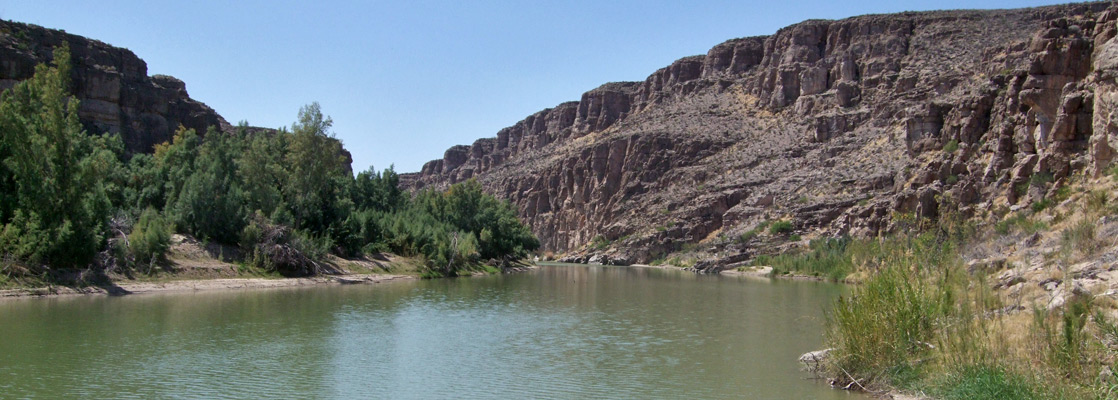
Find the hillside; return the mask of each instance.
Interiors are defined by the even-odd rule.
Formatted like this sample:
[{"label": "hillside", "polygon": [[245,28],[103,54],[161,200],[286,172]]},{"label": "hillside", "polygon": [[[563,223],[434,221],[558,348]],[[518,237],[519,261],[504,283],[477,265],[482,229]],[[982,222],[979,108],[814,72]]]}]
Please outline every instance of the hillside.
[{"label": "hillside", "polygon": [[1118,9],[1107,3],[1085,3],[1015,10],[917,12],[801,22],[768,36],[733,39],[713,47],[707,54],[682,58],[639,82],[608,83],[585,93],[581,99],[539,112],[472,145],[450,147],[442,159],[428,162],[419,173],[401,175],[402,183],[413,188],[440,187],[475,177],[488,192],[512,201],[549,251],[614,263],[648,262],[683,248],[704,247],[718,266],[748,258],[760,245],[757,240],[731,240],[769,221],[787,219],[799,235],[870,235],[891,230],[896,214],[935,218],[944,206],[993,224],[1007,209],[1017,209],[1041,200],[1077,171],[1096,177],[1112,163],[1118,124],[1110,118],[1115,108],[1118,47],[1114,39]]}]

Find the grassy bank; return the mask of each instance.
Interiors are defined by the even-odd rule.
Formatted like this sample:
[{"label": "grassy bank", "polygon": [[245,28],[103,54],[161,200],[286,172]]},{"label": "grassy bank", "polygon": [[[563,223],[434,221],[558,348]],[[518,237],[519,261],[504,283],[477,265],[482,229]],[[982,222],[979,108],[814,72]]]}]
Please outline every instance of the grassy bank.
[{"label": "grassy bank", "polygon": [[[944,399],[1118,399],[1118,313],[1111,295],[1079,287],[1079,277],[1070,266],[1092,262],[1114,238],[1099,238],[1097,223],[1118,211],[1108,194],[1114,191],[1114,181],[1081,182],[1021,210],[987,217],[1001,221],[981,229],[972,221],[946,214],[938,223],[923,222],[920,229],[897,229],[916,233],[864,239],[839,238],[815,240],[802,251],[758,258],[753,264],[772,266],[775,274],[805,274],[858,283],[828,311],[826,342],[833,349],[823,371],[839,386],[870,391],[898,390]],[[974,254],[1016,252],[1032,254],[1030,268],[1013,268],[1014,260],[997,262],[1005,266],[970,261]],[[1021,269],[1041,270],[1023,278],[1010,273]],[[896,224],[915,223],[910,216],[898,216]]]}]

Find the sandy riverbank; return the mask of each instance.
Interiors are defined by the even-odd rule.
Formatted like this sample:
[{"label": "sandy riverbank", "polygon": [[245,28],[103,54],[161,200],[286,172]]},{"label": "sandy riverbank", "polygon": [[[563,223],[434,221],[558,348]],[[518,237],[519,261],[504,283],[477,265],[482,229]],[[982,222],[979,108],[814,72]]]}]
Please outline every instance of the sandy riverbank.
[{"label": "sandy riverbank", "polygon": [[114,282],[108,285],[80,287],[52,286],[47,287],[10,289],[0,290],[0,299],[8,299],[51,296],[86,295],[119,295],[220,290],[266,289],[320,285],[366,284],[419,279],[413,275],[371,274],[346,274],[298,278],[240,278],[192,279],[145,282]]}]

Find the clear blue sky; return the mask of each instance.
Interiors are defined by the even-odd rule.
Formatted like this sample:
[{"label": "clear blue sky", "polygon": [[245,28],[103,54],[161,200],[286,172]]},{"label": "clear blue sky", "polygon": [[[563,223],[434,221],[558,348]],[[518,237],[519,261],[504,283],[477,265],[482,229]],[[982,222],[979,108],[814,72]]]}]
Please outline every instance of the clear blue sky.
[{"label": "clear blue sky", "polygon": [[497,1],[306,1],[99,1],[5,0],[0,3],[0,18],[60,29],[130,49],[147,62],[150,74],[169,74],[185,81],[190,96],[211,106],[233,124],[244,119],[253,125],[269,127],[291,126],[301,105],[317,100],[334,121],[334,132],[354,155],[354,170],[394,165],[399,172],[417,171],[427,160],[441,158],[445,148],[486,137],[536,111],[579,98],[582,93],[606,82],[640,80],[676,59],[705,52],[712,46],[731,38],[771,34],[783,26],[814,18],[837,19],[861,14],[957,8],[1011,8],[1055,4],[1050,1],[871,0],[842,2],[822,0],[752,1]]}]

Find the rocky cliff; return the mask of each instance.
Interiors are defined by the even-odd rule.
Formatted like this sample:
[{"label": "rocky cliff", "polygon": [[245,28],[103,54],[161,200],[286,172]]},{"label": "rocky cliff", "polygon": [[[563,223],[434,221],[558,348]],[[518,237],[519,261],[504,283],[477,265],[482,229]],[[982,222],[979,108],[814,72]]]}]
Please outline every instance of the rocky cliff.
[{"label": "rocky cliff", "polygon": [[204,104],[190,98],[183,82],[171,76],[161,75],[147,76],[147,64],[130,51],[62,31],[21,23],[0,20],[0,90],[10,88],[20,81],[32,77],[36,65],[51,61],[53,49],[63,43],[69,44],[73,58],[73,92],[80,102],[79,116],[88,131],[94,133],[119,133],[130,152],[148,152],[157,144],[169,140],[179,125],[194,129],[202,134],[211,125],[223,130],[230,130],[230,125],[213,110]]},{"label": "rocky cliff", "polygon": [[754,243],[728,240],[768,220],[787,219],[803,235],[868,235],[890,230],[897,214],[935,218],[945,206],[977,218],[996,218],[997,211],[1035,202],[1072,173],[1099,174],[1113,162],[1118,144],[1118,43],[1115,38],[1118,8],[1108,3],[1088,3],[1015,10],[927,12],[861,16],[837,21],[811,20],[784,28],[770,36],[735,39],[715,46],[705,55],[682,58],[639,82],[610,83],[583,94],[581,99],[544,110],[471,145],[452,147],[417,173],[404,175],[401,181],[413,188],[439,187],[476,177],[488,191],[513,202],[547,249],[559,252],[595,252],[632,262],[647,261],[686,246],[708,246],[715,255],[732,261],[750,253]]}]

